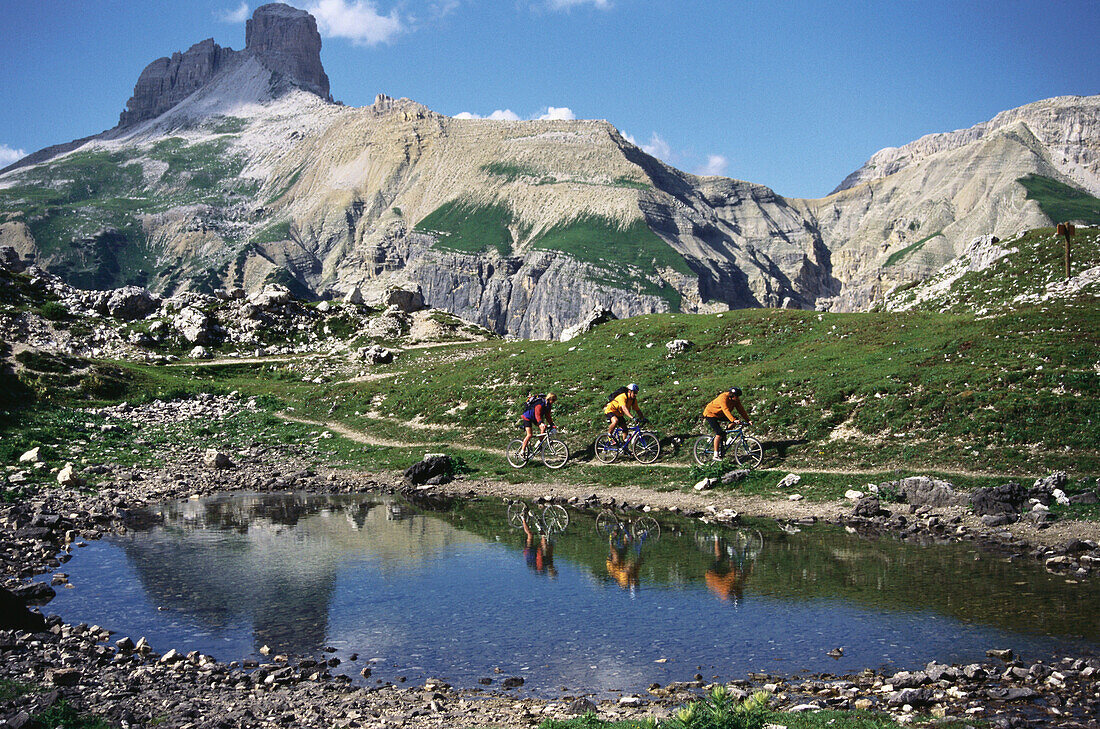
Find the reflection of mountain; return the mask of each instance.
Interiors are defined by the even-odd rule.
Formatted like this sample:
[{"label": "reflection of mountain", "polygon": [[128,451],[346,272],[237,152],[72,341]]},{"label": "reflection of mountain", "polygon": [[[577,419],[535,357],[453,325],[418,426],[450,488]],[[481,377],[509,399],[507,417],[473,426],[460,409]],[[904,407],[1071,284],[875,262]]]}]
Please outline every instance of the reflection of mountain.
[{"label": "reflection of mountain", "polygon": [[463,542],[480,541],[440,520],[412,514],[395,502],[344,496],[311,496],[280,494],[213,498],[201,501],[174,502],[158,508],[164,524],[121,542],[151,602],[186,613],[211,626],[223,626],[239,615],[252,618],[256,647],[267,644],[277,651],[306,654],[318,652],[326,636],[329,607],[340,562],[350,556],[368,559],[383,572],[410,570]]}]

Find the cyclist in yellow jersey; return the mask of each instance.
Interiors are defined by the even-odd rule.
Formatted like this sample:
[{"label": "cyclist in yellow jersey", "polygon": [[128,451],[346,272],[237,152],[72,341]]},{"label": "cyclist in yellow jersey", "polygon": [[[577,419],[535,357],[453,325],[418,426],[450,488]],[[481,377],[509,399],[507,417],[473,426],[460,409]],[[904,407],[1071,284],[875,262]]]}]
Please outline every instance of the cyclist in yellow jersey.
[{"label": "cyclist in yellow jersey", "polygon": [[645,419],[638,406],[637,397],[639,387],[636,383],[631,383],[619,394],[609,401],[605,407],[604,413],[608,421],[608,434],[614,438],[614,430],[618,427],[625,429],[626,420],[636,417],[643,422]]},{"label": "cyclist in yellow jersey", "polygon": [[717,461],[721,460],[720,450],[722,440],[725,435],[725,423],[738,422],[731,409],[736,409],[745,425],[751,425],[749,417],[740,400],[742,392],[740,388],[734,387],[729,390],[720,394],[705,407],[703,414],[704,421],[715,433],[714,442],[713,460]]}]

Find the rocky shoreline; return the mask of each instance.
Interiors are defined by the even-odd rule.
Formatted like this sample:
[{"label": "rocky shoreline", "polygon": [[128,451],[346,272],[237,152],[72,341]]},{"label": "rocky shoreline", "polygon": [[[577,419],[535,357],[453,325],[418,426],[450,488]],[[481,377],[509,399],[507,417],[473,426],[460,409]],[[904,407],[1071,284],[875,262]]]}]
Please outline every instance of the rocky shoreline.
[{"label": "rocky shoreline", "polygon": [[[0,703],[0,727],[23,727],[37,713],[64,705],[75,711],[99,715],[122,727],[322,726],[326,727],[533,726],[548,718],[562,718],[594,708],[602,718],[660,717],[693,698],[708,685],[702,676],[596,704],[579,692],[551,701],[527,697],[514,688],[454,688],[437,679],[415,687],[385,684],[361,687],[322,657],[274,657],[259,666],[220,662],[196,652],[184,656],[169,646],[151,647],[134,637],[31,615],[32,623],[0,630],[0,680],[42,689]],[[341,493],[401,490],[400,475],[315,471],[303,459],[281,447],[256,444],[218,459],[192,447],[164,454],[165,465],[157,468],[124,468],[89,463],[84,472],[98,476],[97,492],[65,487],[48,489],[23,502],[0,504],[0,566],[6,588],[28,603],[46,605],[65,577],[55,572],[78,552],[83,541],[126,531],[129,512],[154,502],[227,491]],[[962,666],[929,665],[922,671],[886,675],[870,670],[854,675],[751,675],[727,684],[737,691],[769,690],[775,709],[792,711],[818,708],[883,710],[902,717],[919,714],[989,722],[994,726],[1096,727],[1100,708],[1100,656],[1061,656],[1042,662],[993,650],[987,662]],[[820,508],[804,504],[798,513],[776,507],[769,515],[796,521],[823,518],[857,528],[920,540],[971,539],[1002,553],[1040,557],[1051,571],[1072,568],[1076,580],[1091,576],[1096,545],[1059,554],[1000,527],[989,527],[948,508],[917,507],[860,517],[834,505]],[[767,507],[725,495],[615,491],[617,507],[672,511],[709,519],[733,518],[724,508],[752,513]],[[611,499],[556,484],[506,484],[461,479],[435,489],[452,495],[546,497],[583,507],[611,503]],[[198,419],[247,405],[208,397],[177,403],[155,403],[145,407],[172,407]],[[170,416],[129,407],[117,415],[135,421]],[[52,585],[40,579],[53,572]]]}]

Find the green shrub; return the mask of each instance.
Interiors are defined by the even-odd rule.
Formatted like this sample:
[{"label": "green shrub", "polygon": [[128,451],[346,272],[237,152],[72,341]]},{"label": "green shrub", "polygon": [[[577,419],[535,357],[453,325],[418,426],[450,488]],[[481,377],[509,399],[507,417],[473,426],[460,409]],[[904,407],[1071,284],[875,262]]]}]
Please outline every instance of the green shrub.
[{"label": "green shrub", "polygon": [[661,729],[761,729],[765,724],[767,713],[766,709],[769,695],[765,692],[757,692],[739,704],[730,691],[725,686],[717,686],[700,700],[695,701],[676,711],[672,717],[661,724]]},{"label": "green shrub", "polygon": [[70,315],[68,309],[58,302],[52,301],[47,301],[38,308],[38,313],[45,318],[52,321],[61,321],[67,319]]}]

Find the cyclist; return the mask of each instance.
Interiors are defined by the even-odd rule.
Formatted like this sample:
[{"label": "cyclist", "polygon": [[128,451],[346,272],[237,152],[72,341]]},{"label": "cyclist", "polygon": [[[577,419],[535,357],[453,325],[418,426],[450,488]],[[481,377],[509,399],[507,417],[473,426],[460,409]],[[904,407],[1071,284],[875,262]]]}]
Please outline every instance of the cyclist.
[{"label": "cyclist", "polygon": [[740,388],[733,387],[714,398],[705,408],[703,414],[704,422],[715,432],[713,461],[721,461],[720,447],[725,434],[725,423],[734,423],[738,420],[733,414],[731,406],[737,410],[746,425],[751,425],[749,417],[740,400],[742,392]]},{"label": "cyclist", "polygon": [[522,446],[523,452],[527,453],[528,444],[533,435],[535,425],[538,425],[540,433],[544,433],[550,428],[554,427],[551,410],[553,403],[557,400],[555,393],[549,393],[545,397],[537,395],[529,400],[521,416],[521,425],[526,431]]},{"label": "cyclist", "polygon": [[625,433],[626,427],[626,420],[636,416],[643,423],[645,419],[638,406],[637,397],[639,386],[635,383],[631,383],[615,393],[604,408],[604,413],[608,421],[608,434],[615,438],[614,430],[621,427]]}]

